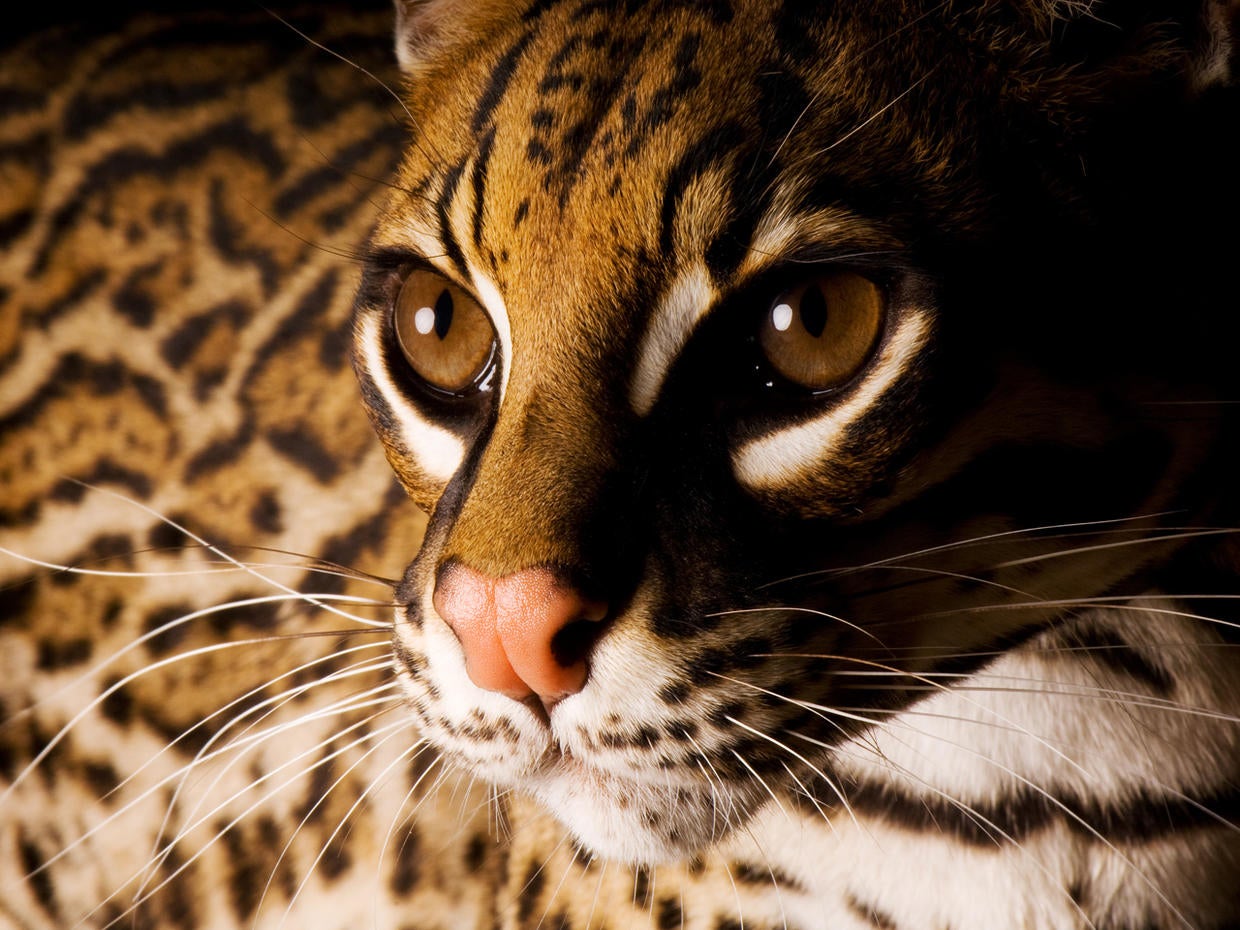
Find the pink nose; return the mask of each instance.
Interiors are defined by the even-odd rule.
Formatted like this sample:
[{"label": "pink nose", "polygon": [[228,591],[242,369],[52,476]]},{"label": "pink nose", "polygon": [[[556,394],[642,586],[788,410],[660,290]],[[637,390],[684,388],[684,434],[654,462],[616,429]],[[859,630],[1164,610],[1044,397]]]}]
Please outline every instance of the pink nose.
[{"label": "pink nose", "polygon": [[583,688],[588,676],[586,655],[602,629],[608,606],[582,598],[555,570],[530,567],[497,579],[454,561],[441,570],[433,598],[435,609],[457,636],[463,648],[468,676],[481,688],[499,692],[521,701],[536,695],[546,708]]}]

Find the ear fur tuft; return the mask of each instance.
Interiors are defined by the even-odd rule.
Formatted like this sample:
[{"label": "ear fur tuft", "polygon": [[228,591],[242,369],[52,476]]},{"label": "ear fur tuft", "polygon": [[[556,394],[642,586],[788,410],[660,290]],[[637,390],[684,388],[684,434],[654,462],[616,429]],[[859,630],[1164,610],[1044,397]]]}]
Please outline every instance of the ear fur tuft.
[{"label": "ear fur tuft", "polygon": [[395,48],[397,60],[401,70],[407,74],[415,74],[428,65],[430,59],[446,49],[464,42],[518,10],[520,4],[508,0],[404,0],[395,0]]}]

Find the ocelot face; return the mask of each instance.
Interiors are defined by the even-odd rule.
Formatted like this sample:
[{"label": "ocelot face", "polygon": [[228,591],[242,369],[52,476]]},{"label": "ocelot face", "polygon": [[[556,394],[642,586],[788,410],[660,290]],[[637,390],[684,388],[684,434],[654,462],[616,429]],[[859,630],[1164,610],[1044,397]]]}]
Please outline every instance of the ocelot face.
[{"label": "ocelot face", "polygon": [[[1207,372],[1185,352],[1195,333],[1150,315],[1182,285],[1143,270],[1140,231],[1104,212],[1081,158],[1100,173],[1126,171],[1123,114],[1107,123],[1118,142],[1099,144],[1083,86],[1101,73],[1065,60],[1020,8],[913,15],[900,4],[611,4],[578,1],[474,13],[405,47],[413,137],[372,249],[358,300],[355,357],[366,403],[400,481],[431,516],[426,538],[399,587],[394,652],[419,728],[452,760],[493,782],[534,792],[594,851],[629,860],[655,861],[701,848],[776,794],[832,809],[836,752],[934,691],[1057,621],[1084,599],[1147,588],[1176,543],[1149,541],[1158,528],[1203,513],[1218,416],[1164,418],[1153,405],[1216,397]],[[1158,223],[1177,198],[1151,190],[1146,221]]]}]

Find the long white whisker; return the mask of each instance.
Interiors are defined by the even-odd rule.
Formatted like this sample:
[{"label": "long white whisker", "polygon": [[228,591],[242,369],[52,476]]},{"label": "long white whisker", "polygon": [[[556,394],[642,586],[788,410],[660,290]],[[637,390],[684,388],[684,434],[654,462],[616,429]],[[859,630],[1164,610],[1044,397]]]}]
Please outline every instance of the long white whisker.
[{"label": "long white whisker", "polygon": [[141,502],[103,487],[96,486],[70,478],[69,480],[85,488],[108,495],[124,502],[148,514],[173,529],[179,532],[222,560],[241,569],[248,574],[275,589],[294,596],[326,611],[363,624],[383,625],[344,613],[312,596],[308,596],[249,567],[226,552],[155,509]]},{"label": "long white whisker", "polygon": [[[391,695],[398,687],[395,683],[386,683],[313,712],[236,740],[224,749],[235,753],[221,769],[202,793],[203,800],[188,812],[185,819],[190,820],[222,780],[249,752],[271,739],[294,728],[328,717],[376,706],[385,707],[389,710],[396,705],[396,698]],[[244,790],[248,790],[262,783],[291,764],[311,754],[325,743],[320,743],[249,783]],[[378,716],[374,713],[359,724],[355,724],[329,737],[325,742],[329,742]],[[185,828],[169,842],[168,849],[180,841],[188,831],[200,822],[196,822]],[[180,786],[168,806],[170,811],[181,790]],[[183,774],[187,778],[196,766],[191,764]],[[239,795],[234,795],[226,804]]]},{"label": "long white whisker", "polygon": [[[110,791],[109,795],[119,791],[171,749],[192,733],[238,705],[246,702],[282,680],[299,674],[319,664],[337,659],[341,656],[360,651],[389,648],[387,643],[369,643],[341,650],[319,657],[258,685],[199,720],[163,746]],[[321,686],[370,671],[379,671],[391,664],[386,661],[370,663],[364,661],[347,666],[322,678],[282,691],[246,709],[228,722],[208,740],[205,749],[248,716],[280,701],[287,700]]]},{"label": "long white whisker", "polygon": [[729,715],[723,718],[768,742],[791,755],[807,767],[824,782],[837,797],[853,822],[859,829],[863,829],[839,786],[824,772],[806,757],[779,740]]},{"label": "long white whisker", "polygon": [[12,793],[29,775],[44,760],[78,723],[109,697],[134,680],[159,669],[179,662],[230,649],[272,641],[282,637],[262,637],[208,645],[159,660],[125,676],[109,686],[65,724],[18,774],[0,796],[1,808]]},{"label": "long white whisker", "polygon": [[[407,760],[425,747],[424,741],[419,740],[398,754],[366,787],[348,809],[324,842],[291,897],[277,928],[279,930],[285,926],[293,906],[331,845],[357,809],[394,768]],[[347,777],[373,753],[399,734],[394,730],[369,749],[351,765],[327,788],[298,825],[280,855],[281,860],[300,830],[312,814]]]},{"label": "long white whisker", "polygon": [[[238,716],[204,745],[190,762],[176,773],[180,780],[166,806],[165,816],[156,835],[154,855],[158,852],[160,843],[179,798],[193,772],[210,760],[227,753],[234,753],[233,758],[226,763],[203,793],[204,798],[209,797],[219,783],[236,764],[250,751],[272,738],[295,728],[332,716],[386,703],[391,699],[385,697],[370,701],[365,699],[397,689],[396,682],[388,682],[355,695],[351,695],[289,721],[252,733],[251,729],[296,695],[274,697],[279,702],[226,744],[208,754],[207,750],[233,725],[248,715],[249,711]],[[338,676],[330,676],[317,683],[312,683],[310,687],[387,668],[387,662],[381,662]],[[195,807],[186,817],[191,817],[199,808]]]},{"label": "long white whisker", "polygon": [[[234,600],[189,612],[164,623],[130,642],[55,691],[36,702],[16,712],[0,724],[0,728],[24,717],[71,689],[96,676],[118,660],[146,643],[170,631],[199,619],[239,608],[264,604],[303,600],[303,594],[288,594],[270,595]],[[313,630],[304,633],[275,635],[214,645],[206,648],[225,648],[235,645],[246,645],[283,639],[297,639],[316,634]],[[387,632],[392,625],[359,618],[351,618],[379,632]],[[153,665],[149,665],[127,677],[125,682],[167,663],[167,659]],[[354,597],[347,595],[319,595],[325,599],[355,602]],[[113,692],[122,683],[117,683],[87,707],[87,711]],[[190,657],[194,653],[185,653],[172,658]],[[80,719],[80,715],[65,728],[70,727]],[[0,794],[0,804],[5,799]],[[332,631],[333,635],[341,635],[336,631]]]},{"label": "long white whisker", "polygon": [[1172,514],[1177,511],[1164,511],[1127,517],[1091,521],[1069,522],[1019,528],[981,535],[925,548],[853,566],[812,571],[786,577],[762,586],[767,587],[818,576],[852,574],[929,555],[969,548],[1014,537],[1039,535],[1046,532],[1064,529],[1081,529],[1112,526],[1119,524],[1155,519]]},{"label": "long white whisker", "polygon": [[[181,863],[155,887],[145,891],[145,881],[139,895],[127,909],[106,926],[112,926],[133,912],[172,881],[206,852],[214,841],[225,834],[255,810],[314,770],[362,743],[385,735],[391,730],[408,725],[401,719],[362,736],[324,757],[298,773],[256,801],[222,827],[214,831],[214,839],[203,846]],[[224,806],[236,799],[240,795],[234,795],[198,820],[182,830],[161,855],[162,862],[180,840],[194,829],[210,820]],[[254,782],[249,788],[253,787],[298,760],[292,760]],[[83,918],[89,920],[103,905],[102,903]],[[361,726],[380,715],[374,714],[354,726]]]},{"label": "long white whisker", "polygon": [[[45,870],[148,798],[173,781],[183,778],[194,767],[209,761],[237,747],[232,743],[205,755],[205,751],[219,734],[217,733],[189,763],[164,776],[102,820],[61,849],[28,874],[28,878]],[[244,700],[243,696],[189,728],[169,744],[165,745],[155,754],[108,792],[105,798],[121,790],[150,766],[164,753],[187,734],[218,714],[222,713],[238,702]],[[307,690],[328,683],[330,679],[325,678],[317,682],[312,682],[293,690]],[[168,819],[165,814],[165,821],[156,835],[162,835]],[[242,718],[244,714],[229,722],[228,727]],[[244,712],[247,714],[257,709],[258,705]],[[169,811],[175,802],[175,796],[168,806]],[[370,648],[380,644],[371,644],[371,646],[358,648]],[[297,670],[286,674],[295,674]]]}]

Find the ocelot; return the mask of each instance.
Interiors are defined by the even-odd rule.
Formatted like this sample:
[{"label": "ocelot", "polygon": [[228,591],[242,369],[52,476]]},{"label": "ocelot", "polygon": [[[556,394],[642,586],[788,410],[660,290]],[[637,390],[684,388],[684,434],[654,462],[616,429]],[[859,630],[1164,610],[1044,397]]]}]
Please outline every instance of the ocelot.
[{"label": "ocelot", "polygon": [[17,926],[207,926],[982,930],[1236,930],[1240,925],[1240,381],[1235,219],[1240,211],[1235,2],[655,0],[397,0],[392,73],[388,15],[319,7],[145,17],[81,43],[67,26],[20,40],[0,61],[3,278],[4,549],[14,555],[5,625],[0,825],[0,917]]}]

